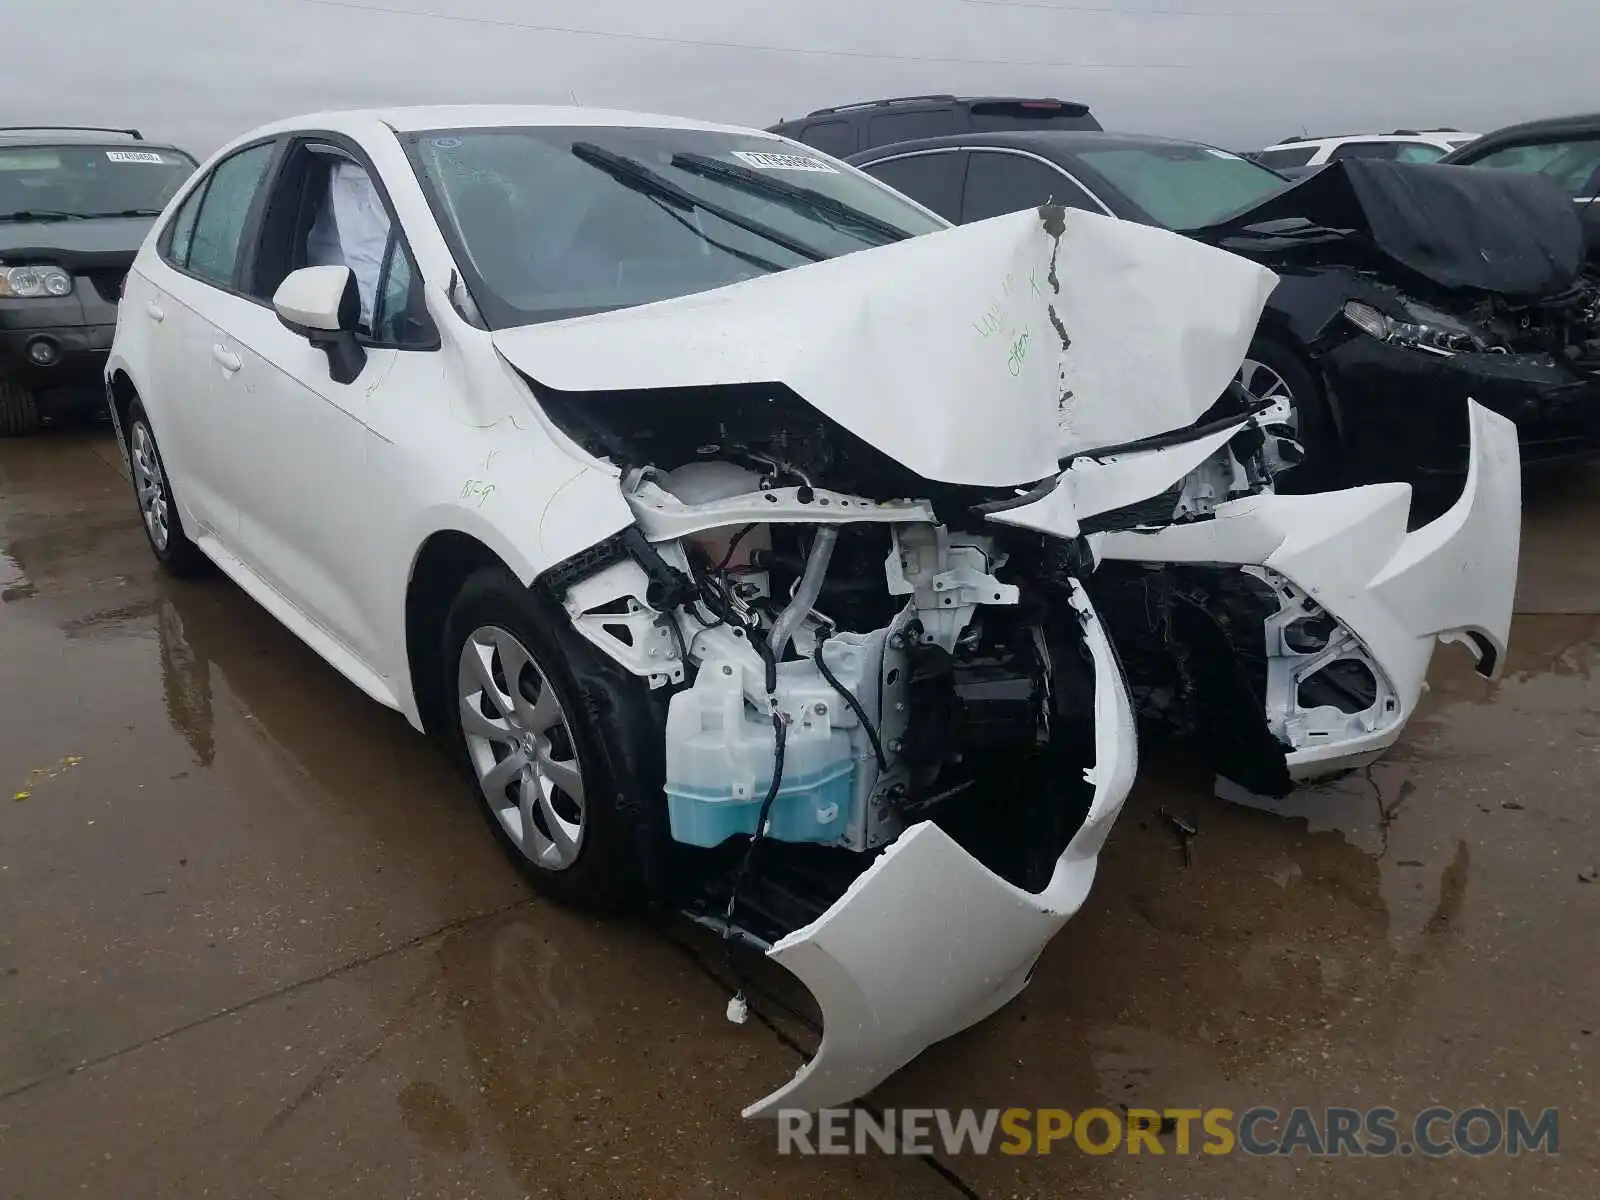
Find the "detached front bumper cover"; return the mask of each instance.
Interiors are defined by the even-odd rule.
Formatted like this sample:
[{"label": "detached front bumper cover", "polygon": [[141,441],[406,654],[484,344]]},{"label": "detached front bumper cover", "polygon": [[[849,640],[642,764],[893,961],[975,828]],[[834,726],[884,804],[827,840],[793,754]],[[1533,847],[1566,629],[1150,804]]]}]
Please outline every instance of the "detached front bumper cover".
[{"label": "detached front bumper cover", "polygon": [[774,945],[768,955],[807,985],[822,1011],[824,1036],[815,1055],[789,1083],[744,1110],[745,1117],[774,1117],[784,1109],[814,1110],[846,1103],[867,1093],[926,1048],[995,1013],[1022,990],[1040,953],[1058,930],[1082,906],[1092,884],[1101,847],[1131,787],[1138,766],[1134,720],[1121,668],[1099,619],[1082,588],[1075,588],[1072,602],[1081,619],[1095,674],[1095,764],[1085,775],[1095,789],[1087,818],[1059,860],[1049,885],[1037,895],[1023,891],[990,872],[936,825],[925,821],[910,828],[817,920]]}]

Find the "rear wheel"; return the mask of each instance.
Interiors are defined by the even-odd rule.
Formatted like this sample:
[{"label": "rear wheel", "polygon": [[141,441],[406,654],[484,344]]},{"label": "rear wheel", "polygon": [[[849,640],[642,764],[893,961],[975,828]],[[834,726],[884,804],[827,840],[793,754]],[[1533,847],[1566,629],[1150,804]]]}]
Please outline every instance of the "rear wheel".
[{"label": "rear wheel", "polygon": [[36,395],[32,389],[14,381],[0,379],[0,437],[16,437],[31,434],[37,430],[40,422]]},{"label": "rear wheel", "polygon": [[149,420],[141,402],[135,400],[128,412],[129,456],[134,492],[147,539],[157,560],[172,575],[183,577],[199,574],[207,567],[208,560],[183,529],[171,488]]},{"label": "rear wheel", "polygon": [[449,740],[466,765],[489,824],[509,857],[541,891],[576,906],[604,911],[628,907],[639,895],[654,828],[648,797],[660,797],[663,724],[641,680],[627,675],[571,630],[561,609],[544,605],[504,568],[485,568],[466,581],[446,621],[441,673]]},{"label": "rear wheel", "polygon": [[1273,402],[1265,415],[1269,425],[1284,426],[1302,446],[1306,455],[1302,462],[1282,477],[1292,490],[1305,490],[1326,484],[1337,472],[1340,447],[1331,414],[1311,372],[1300,355],[1274,339],[1262,337],[1252,343],[1237,378],[1241,385],[1260,399]]}]

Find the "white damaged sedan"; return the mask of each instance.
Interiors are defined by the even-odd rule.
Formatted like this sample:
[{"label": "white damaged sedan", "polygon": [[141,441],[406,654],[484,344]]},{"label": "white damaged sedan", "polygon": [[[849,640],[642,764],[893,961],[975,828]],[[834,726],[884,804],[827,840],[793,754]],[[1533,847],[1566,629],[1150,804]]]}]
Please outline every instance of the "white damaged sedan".
[{"label": "white damaged sedan", "polygon": [[1206,737],[1223,777],[1265,794],[1370,761],[1401,735],[1439,640],[1462,641],[1492,675],[1504,658],[1518,550],[1520,476],[1514,428],[1474,404],[1472,468],[1458,503],[1413,532],[1405,484],[1300,496],[1276,491],[1299,448],[1234,378],[1276,277],[1251,262],[1156,229],[1051,206],[956,228],[857,171],[769,133],[582,108],[433,108],[320,114],[256,130],[214,154],[156,223],[126,283],[106,384],[151,549],[175,573],[215,564],[351,681],[459,754],[496,836],[535,882],[557,898],[593,907],[662,903],[762,950],[811,990],[825,1023],[815,1057],[746,1115],[834,1105],[863,1095],[927,1046],[985,1017],[1019,993],[1047,941],[1080,907],[1137,768],[1135,712],[1175,719]]}]

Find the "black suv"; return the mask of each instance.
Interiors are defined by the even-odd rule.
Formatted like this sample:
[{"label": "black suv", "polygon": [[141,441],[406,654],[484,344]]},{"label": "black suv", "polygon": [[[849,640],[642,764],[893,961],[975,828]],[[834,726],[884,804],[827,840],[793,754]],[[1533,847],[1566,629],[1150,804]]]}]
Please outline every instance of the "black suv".
[{"label": "black suv", "polygon": [[781,121],[768,129],[839,158],[896,142],[955,134],[1003,130],[1099,130],[1103,128],[1084,103],[1048,98],[992,97],[958,97],[951,95],[929,95],[890,98],[820,109],[798,119]]},{"label": "black suv", "polygon": [[123,280],[155,217],[197,166],[191,156],[176,147],[150,144],[136,130],[30,127],[0,129],[0,437],[32,433],[42,418],[70,408],[103,405],[102,372],[113,337]]}]

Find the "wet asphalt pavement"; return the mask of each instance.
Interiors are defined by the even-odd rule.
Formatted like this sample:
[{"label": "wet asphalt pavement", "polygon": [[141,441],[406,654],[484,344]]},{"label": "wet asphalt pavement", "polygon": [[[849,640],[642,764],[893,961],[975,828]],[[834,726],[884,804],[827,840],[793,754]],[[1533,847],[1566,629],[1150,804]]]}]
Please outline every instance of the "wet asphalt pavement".
[{"label": "wet asphalt pavement", "polygon": [[[161,577],[148,553],[109,433],[78,429],[0,445],[0,1195],[509,1197],[1378,1196],[1600,1196],[1600,882],[1581,878],[1599,865],[1600,471],[1530,503],[1511,663],[1498,684],[1478,680],[1461,650],[1440,650],[1425,705],[1400,746],[1370,772],[1300,795],[1278,814],[1220,803],[1191,765],[1153,758],[1113,835],[1088,905],[1047,950],[1031,988],[990,1021],[926,1053],[872,1098],[881,1107],[1228,1107],[1489,1105],[1561,1109],[1559,1156],[1348,1159],[1087,1155],[1068,1146],[1046,1157],[780,1158],[773,1129],[736,1114],[795,1070],[810,1036],[784,1020],[729,1024],[718,956],[679,930],[578,918],[532,896],[489,839],[466,788],[401,718],[367,701],[222,577],[185,585]],[[1160,806],[1200,826],[1187,869]]]}]

